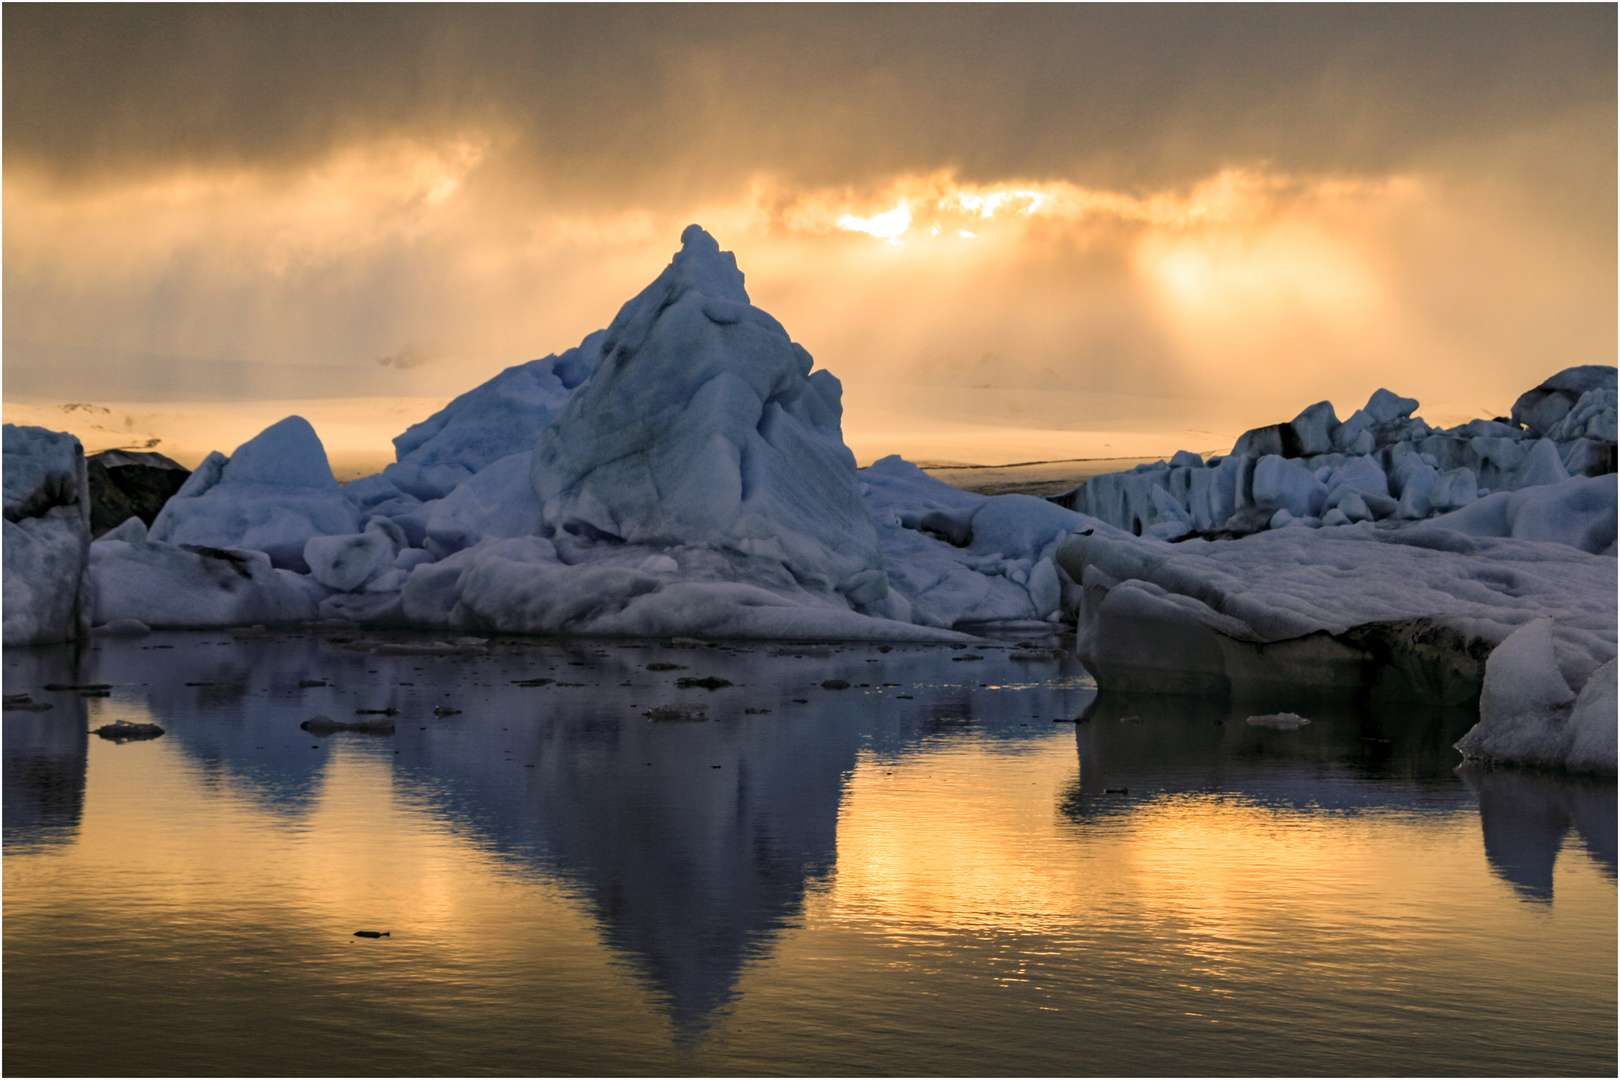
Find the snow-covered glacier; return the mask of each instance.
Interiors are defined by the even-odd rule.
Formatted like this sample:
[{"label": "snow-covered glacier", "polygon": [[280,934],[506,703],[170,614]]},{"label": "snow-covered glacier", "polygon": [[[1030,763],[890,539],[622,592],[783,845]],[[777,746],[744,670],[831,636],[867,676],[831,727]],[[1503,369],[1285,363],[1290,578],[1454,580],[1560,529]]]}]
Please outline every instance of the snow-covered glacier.
[{"label": "snow-covered glacier", "polygon": [[841,434],[841,384],[750,299],[734,257],[693,225],[670,264],[605,327],[566,352],[511,367],[395,438],[397,460],[381,473],[338,486],[316,432],[298,416],[279,421],[229,455],[210,454],[148,527],[133,517],[92,543],[80,522],[84,468],[76,439],[6,427],[6,643],[71,639],[93,611],[96,624],[197,627],[332,621],[466,633],[961,641],[992,628],[1037,629],[1075,620],[1079,654],[1104,689],[1242,695],[1275,686],[1481,703],[1481,725],[1460,745],[1471,756],[1613,770],[1615,619],[1615,368],[1570,367],[1520,397],[1509,416],[1437,431],[1414,414],[1419,403],[1382,389],[1344,421],[1323,401],[1288,422],[1247,432],[1226,456],[1188,454],[1092,480],[1061,497],[983,496],[950,487],[895,456],[858,470]]}]

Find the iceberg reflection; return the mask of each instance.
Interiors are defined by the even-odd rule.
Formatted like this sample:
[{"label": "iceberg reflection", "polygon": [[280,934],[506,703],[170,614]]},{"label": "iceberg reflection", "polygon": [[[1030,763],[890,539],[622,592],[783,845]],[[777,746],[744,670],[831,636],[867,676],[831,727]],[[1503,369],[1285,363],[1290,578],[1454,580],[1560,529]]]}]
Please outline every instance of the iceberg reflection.
[{"label": "iceberg reflection", "polygon": [[1617,875],[1617,791],[1615,782],[1487,766],[1470,762],[1456,769],[1468,786],[1477,793],[1487,859],[1493,871],[1525,899],[1549,904],[1553,898],[1554,867],[1566,836],[1573,828],[1590,854],[1611,879]]},{"label": "iceberg reflection", "polygon": [[8,708],[3,715],[3,833],[5,845],[51,845],[71,842],[77,834],[84,807],[88,740],[85,701],[76,691],[45,692],[45,685],[69,685],[78,682],[78,656],[74,645],[7,649],[4,664],[4,694],[29,694],[33,702],[50,705],[50,709]]}]

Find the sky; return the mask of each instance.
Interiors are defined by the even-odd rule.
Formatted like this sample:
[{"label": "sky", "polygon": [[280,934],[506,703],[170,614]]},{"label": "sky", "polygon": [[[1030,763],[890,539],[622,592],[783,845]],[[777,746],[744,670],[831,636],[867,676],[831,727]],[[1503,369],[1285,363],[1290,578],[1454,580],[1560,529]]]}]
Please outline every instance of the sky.
[{"label": "sky", "polygon": [[[1610,5],[467,6],[9,5],[0,14],[3,49],[4,399],[12,403],[221,403],[220,417],[302,400],[417,399],[423,411],[510,365],[575,345],[657,275],[695,221],[736,254],[752,297],[844,383],[848,424],[890,432],[1041,431],[1003,450],[1061,456],[1099,446],[1055,431],[1141,432],[1203,450],[1328,397],[1344,417],[1381,385],[1420,399],[1431,421],[1504,414],[1518,394],[1566,365],[1614,362],[1616,350],[1616,10]],[[959,456],[996,456],[993,438]]]}]

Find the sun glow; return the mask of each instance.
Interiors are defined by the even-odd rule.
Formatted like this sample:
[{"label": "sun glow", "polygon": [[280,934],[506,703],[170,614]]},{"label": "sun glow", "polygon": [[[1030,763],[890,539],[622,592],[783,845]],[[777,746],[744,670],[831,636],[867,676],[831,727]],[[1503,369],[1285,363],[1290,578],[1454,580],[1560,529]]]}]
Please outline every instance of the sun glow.
[{"label": "sun glow", "polygon": [[864,232],[876,237],[894,242],[910,228],[912,216],[907,202],[903,198],[894,209],[865,218],[860,218],[850,214],[844,214],[836,223],[840,229]]}]

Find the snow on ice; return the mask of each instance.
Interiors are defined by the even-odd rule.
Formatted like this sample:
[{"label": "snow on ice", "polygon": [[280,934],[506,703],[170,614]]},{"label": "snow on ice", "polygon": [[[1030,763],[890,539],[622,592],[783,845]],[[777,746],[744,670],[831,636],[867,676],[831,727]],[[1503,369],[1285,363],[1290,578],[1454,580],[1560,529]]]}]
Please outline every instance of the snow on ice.
[{"label": "snow on ice", "polygon": [[1468,700],[1481,695],[1481,724],[1462,746],[1476,756],[1614,769],[1616,369],[1572,367],[1518,398],[1508,418],[1437,431],[1415,414],[1419,403],[1382,389],[1342,422],[1330,402],[1315,403],[1289,422],[1247,432],[1226,456],[1189,454],[1092,480],[1057,499],[974,495],[948,486],[895,456],[858,471],[841,435],[841,384],[750,300],[734,257],[694,225],[669,266],[603,329],[569,351],[508,369],[396,438],[396,463],[339,488],[311,426],[290,416],[236,450],[207,458],[147,529],[133,518],[91,544],[83,522],[83,458],[71,436],[6,427],[6,643],[72,638],[92,596],[97,624],[134,619],[154,628],[335,619],[438,630],[694,637],[957,640],[990,627],[1038,627],[1077,617],[1080,654],[1104,687],[1234,693],[1270,683],[1363,690],[1369,677],[1386,693]]}]

